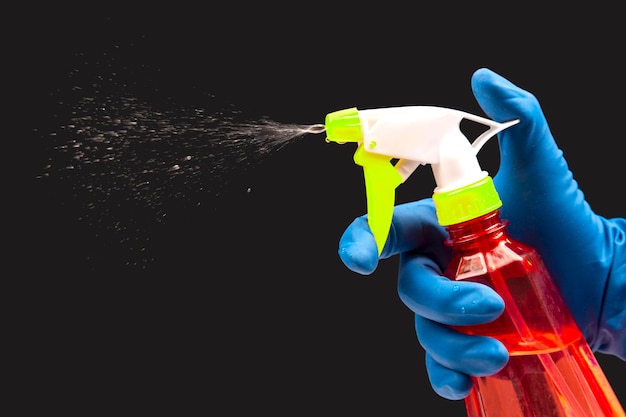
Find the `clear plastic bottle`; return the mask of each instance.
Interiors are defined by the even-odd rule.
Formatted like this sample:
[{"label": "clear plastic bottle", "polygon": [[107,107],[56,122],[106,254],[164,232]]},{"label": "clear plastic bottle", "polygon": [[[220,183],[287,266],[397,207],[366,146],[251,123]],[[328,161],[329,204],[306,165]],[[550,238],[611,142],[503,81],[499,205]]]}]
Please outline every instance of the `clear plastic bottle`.
[{"label": "clear plastic bottle", "polygon": [[507,347],[511,358],[503,370],[492,376],[473,378],[474,385],[470,395],[464,399],[468,417],[594,417],[625,416],[624,411],[590,348],[574,320],[537,252],[531,247],[512,238],[507,231],[507,223],[496,209],[476,218],[446,226],[449,236],[447,243],[453,250],[453,257],[444,275],[453,280],[470,280],[488,285],[500,294],[505,302],[505,311],[497,320],[486,324],[454,327],[459,331],[495,337]]}]

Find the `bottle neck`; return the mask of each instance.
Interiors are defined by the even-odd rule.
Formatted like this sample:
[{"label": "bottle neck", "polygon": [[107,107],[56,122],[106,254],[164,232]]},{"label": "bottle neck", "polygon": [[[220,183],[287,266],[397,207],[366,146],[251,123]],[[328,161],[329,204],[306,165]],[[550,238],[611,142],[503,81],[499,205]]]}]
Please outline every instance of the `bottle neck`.
[{"label": "bottle neck", "polygon": [[500,241],[509,237],[506,228],[509,222],[501,219],[499,210],[495,209],[486,214],[464,222],[445,226],[450,238],[446,240],[446,244],[458,250],[467,250],[482,246],[489,243],[496,244]]}]

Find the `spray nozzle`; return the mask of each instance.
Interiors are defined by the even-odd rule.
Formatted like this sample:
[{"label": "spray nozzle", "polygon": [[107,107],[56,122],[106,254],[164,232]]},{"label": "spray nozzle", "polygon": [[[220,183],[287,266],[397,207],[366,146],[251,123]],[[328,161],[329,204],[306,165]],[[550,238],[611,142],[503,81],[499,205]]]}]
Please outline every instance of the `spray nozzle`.
[{"label": "spray nozzle", "polygon": [[363,137],[361,126],[361,122],[357,108],[354,107],[333,112],[326,115],[325,121],[327,140],[343,144],[347,142],[358,142],[362,141]]},{"label": "spray nozzle", "polygon": [[[439,221],[443,225],[469,220],[501,205],[490,176],[480,168],[476,155],[487,141],[501,131],[519,122],[518,120],[501,123],[465,112],[437,106],[406,106],[363,110],[350,108],[326,114],[325,125],[328,141],[339,143],[356,142],[358,146],[353,160],[364,168],[367,202],[368,222],[378,246],[379,254],[384,246],[391,223],[395,198],[395,188],[405,181],[420,165],[430,164],[437,184],[433,194]],[[461,132],[460,125],[463,118],[489,127],[472,142]]]}]

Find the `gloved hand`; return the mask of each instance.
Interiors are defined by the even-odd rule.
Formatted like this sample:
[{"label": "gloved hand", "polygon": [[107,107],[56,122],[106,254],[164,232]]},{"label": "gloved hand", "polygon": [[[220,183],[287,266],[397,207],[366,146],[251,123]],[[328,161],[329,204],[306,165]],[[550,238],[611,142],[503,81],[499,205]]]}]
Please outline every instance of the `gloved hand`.
[{"label": "gloved hand", "polygon": [[[472,75],[472,89],[480,106],[491,119],[501,122],[519,118],[521,122],[500,133],[498,137],[501,155],[500,167],[494,181],[502,202],[501,217],[510,221],[508,230],[512,236],[535,247],[543,258],[577,323],[593,350],[626,359],[626,220],[621,218],[607,219],[593,212],[569,170],[561,150],[557,147],[541,108],[536,98],[489,69],[481,68]],[[438,224],[431,198],[396,206],[389,236],[380,258],[387,258],[399,254],[400,258],[398,289],[400,298],[415,314],[415,325],[418,338],[426,353],[426,366],[433,390],[446,399],[462,399],[471,391],[471,376],[490,375],[500,370],[508,361],[508,354],[501,343],[489,337],[465,335],[452,330],[447,325],[463,325],[487,322],[496,318],[503,310],[503,301],[494,291],[483,285],[470,282],[452,282],[440,275],[450,259],[449,248],[442,244],[448,233]],[[349,225],[340,240],[339,254],[346,267],[366,276],[375,270],[379,260],[376,245],[364,214]],[[465,313],[457,314],[461,305],[466,306]]]}]

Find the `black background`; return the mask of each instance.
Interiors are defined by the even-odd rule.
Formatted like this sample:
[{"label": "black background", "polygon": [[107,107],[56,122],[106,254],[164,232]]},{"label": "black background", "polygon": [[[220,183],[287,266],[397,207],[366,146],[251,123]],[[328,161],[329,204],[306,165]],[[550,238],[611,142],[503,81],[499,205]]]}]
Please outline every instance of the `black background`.
[{"label": "black background", "polygon": [[[361,4],[343,12],[311,4],[291,9],[241,5],[186,9],[170,5],[163,9],[40,10],[15,14],[17,23],[5,38],[13,58],[6,61],[11,74],[6,80],[9,92],[18,93],[9,103],[8,142],[20,148],[3,156],[10,167],[5,205],[18,210],[6,221],[10,234],[7,281],[21,284],[17,305],[7,317],[18,331],[19,373],[12,385],[26,395],[21,407],[39,406],[89,416],[105,409],[119,416],[163,412],[170,415],[237,415],[249,409],[274,415],[343,414],[401,415],[434,407],[445,415],[464,415],[463,403],[444,400],[432,391],[423,366],[424,354],[415,337],[411,314],[396,295],[396,259],[384,260],[374,274],[364,277],[346,270],[337,256],[338,239],[351,220],[366,210],[361,171],[352,163],[352,148],[327,145],[320,136],[303,139],[266,158],[257,167],[241,166],[218,198],[198,192],[199,208],[171,202],[168,222],[151,231],[154,260],[142,268],[130,266],[115,236],[95,236],[64,184],[35,179],[50,150],[45,132],[66,121],[72,86],[114,72],[128,93],[154,106],[204,106],[209,96],[225,105],[234,104],[250,117],[266,117],[282,123],[319,124],[327,112],[354,106],[362,108],[414,104],[435,104],[483,115],[470,92],[470,75],[479,67],[489,67],[539,97],[552,130],[593,209],[607,217],[624,216],[624,207],[614,195],[622,186],[620,146],[624,90],[623,37],[609,10],[549,16],[541,9],[486,13],[477,7],[471,10],[370,10]],[[429,173],[418,171],[396,194],[400,202],[425,197],[432,191]],[[623,361],[598,355],[622,402],[626,397]],[[492,143],[483,149],[484,166],[495,172],[498,148]],[[84,78],[68,77],[77,67],[84,71]]]}]

